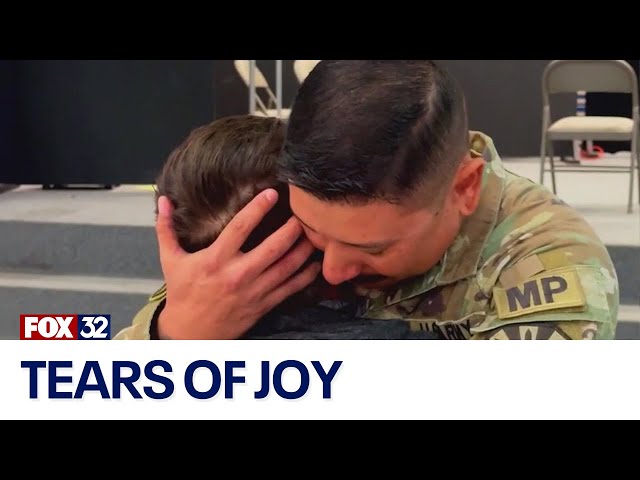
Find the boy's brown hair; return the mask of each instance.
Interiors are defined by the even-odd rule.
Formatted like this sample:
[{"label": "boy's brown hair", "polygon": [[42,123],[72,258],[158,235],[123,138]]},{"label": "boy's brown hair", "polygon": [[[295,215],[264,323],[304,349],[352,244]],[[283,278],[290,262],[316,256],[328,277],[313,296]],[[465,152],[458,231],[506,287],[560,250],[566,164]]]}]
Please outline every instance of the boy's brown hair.
[{"label": "boy's brown hair", "polygon": [[256,194],[267,188],[275,188],[279,194],[278,202],[244,244],[242,250],[247,251],[253,248],[287,221],[291,215],[287,186],[277,181],[277,163],[284,141],[286,128],[284,122],[274,117],[261,117],[249,115],[237,115],[222,118],[193,130],[169,156],[156,181],[156,213],[158,196],[167,196],[173,205],[173,227],[180,244],[185,251],[192,253],[207,247],[214,241],[228,223]]}]

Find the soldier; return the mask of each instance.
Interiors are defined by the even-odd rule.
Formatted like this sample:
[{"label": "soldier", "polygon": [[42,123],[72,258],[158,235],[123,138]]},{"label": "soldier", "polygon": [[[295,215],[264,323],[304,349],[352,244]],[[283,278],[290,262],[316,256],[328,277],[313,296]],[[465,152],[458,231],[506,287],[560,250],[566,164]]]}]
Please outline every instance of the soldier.
[{"label": "soldier", "polygon": [[[279,119],[242,115],[226,117],[195,129],[186,138],[170,155],[156,182],[156,216],[159,197],[166,197],[172,205],[171,223],[179,248],[186,253],[202,252],[214,242],[228,223],[257,193],[266,188],[273,188],[279,192],[278,201],[239,249],[244,253],[250,252],[291,218],[286,185],[277,181],[277,159],[283,145],[285,126]],[[394,322],[356,319],[352,304],[342,301],[332,307],[321,304],[335,297],[338,290],[330,286],[319,276],[303,290],[285,299],[246,332],[240,332],[243,339],[434,339],[429,332],[412,332],[404,321]],[[144,310],[131,326],[118,333],[114,339],[158,338],[157,333],[149,330],[148,317]],[[150,299],[150,306],[162,307],[167,296],[164,284]],[[316,258],[310,257],[303,266],[309,265]]]},{"label": "soldier", "polygon": [[[231,333],[238,325],[254,325],[260,313],[272,308],[285,292],[290,295],[312,281],[309,277],[291,276],[305,260],[287,253],[302,229],[312,245],[324,252],[322,275],[330,285],[352,285],[363,300],[362,316],[374,319],[404,319],[413,329],[429,331],[444,339],[614,339],[619,298],[617,277],[608,252],[588,223],[574,210],[542,186],[506,171],[491,138],[482,132],[469,132],[464,95],[455,79],[431,60],[365,61],[321,61],[299,89],[289,119],[285,145],[280,160],[280,173],[289,186],[289,203],[295,218],[267,239],[252,255],[241,256],[237,249],[274,202],[273,190],[259,195],[238,214],[211,249],[211,255],[200,262],[176,249],[167,215],[159,217],[158,234],[169,294],[163,310],[150,306],[145,315],[155,312],[159,327],[171,338],[239,338]],[[201,318],[217,304],[224,305],[223,313]]]}]

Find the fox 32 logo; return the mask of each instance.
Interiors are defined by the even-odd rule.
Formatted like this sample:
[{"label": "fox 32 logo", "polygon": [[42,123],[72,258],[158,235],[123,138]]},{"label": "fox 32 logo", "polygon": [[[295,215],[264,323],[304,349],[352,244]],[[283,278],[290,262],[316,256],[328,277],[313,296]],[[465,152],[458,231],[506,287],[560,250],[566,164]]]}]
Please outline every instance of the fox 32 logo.
[{"label": "fox 32 logo", "polygon": [[111,336],[111,320],[109,314],[20,314],[20,340],[109,340]]}]

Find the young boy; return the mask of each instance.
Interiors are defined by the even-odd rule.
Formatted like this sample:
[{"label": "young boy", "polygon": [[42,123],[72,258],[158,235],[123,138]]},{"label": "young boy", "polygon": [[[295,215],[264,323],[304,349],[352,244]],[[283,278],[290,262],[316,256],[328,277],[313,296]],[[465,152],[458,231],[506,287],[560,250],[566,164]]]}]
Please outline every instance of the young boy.
[{"label": "young boy", "polygon": [[[185,251],[193,253],[211,245],[227,224],[256,194],[267,188],[275,188],[279,194],[278,202],[246,241],[241,250],[248,252],[285,223],[292,215],[289,205],[288,187],[276,180],[277,161],[285,136],[285,124],[277,118],[239,115],[222,118],[193,130],[171,154],[164,165],[156,182],[156,215],[158,198],[166,195],[173,205],[173,227],[180,245]],[[348,292],[329,286],[320,275],[315,282],[301,292],[292,296],[268,314],[244,335],[243,339],[276,338],[357,338],[361,339],[388,338],[425,338],[424,333],[412,333],[404,321],[373,321],[355,318],[355,308],[334,309],[320,303],[326,300],[346,297]],[[164,299],[164,285],[152,298]],[[126,329],[117,335],[115,339],[127,339]],[[314,259],[321,255],[317,252]]]}]

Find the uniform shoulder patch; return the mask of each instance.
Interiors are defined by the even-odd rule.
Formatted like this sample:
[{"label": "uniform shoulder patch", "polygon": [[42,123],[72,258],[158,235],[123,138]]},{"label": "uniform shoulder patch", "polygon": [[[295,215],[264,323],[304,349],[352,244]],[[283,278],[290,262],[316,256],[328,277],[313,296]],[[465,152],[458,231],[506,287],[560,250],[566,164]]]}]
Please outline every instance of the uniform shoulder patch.
[{"label": "uniform shoulder patch", "polygon": [[510,319],[529,314],[545,311],[577,307],[584,307],[586,303],[586,298],[576,267],[564,267],[559,269],[548,270],[506,288],[495,287],[493,292],[498,318],[503,319]]},{"label": "uniform shoulder patch", "polygon": [[148,301],[150,302],[154,302],[163,300],[166,296],[166,284],[163,284],[162,287],[161,287],[150,296]]}]

